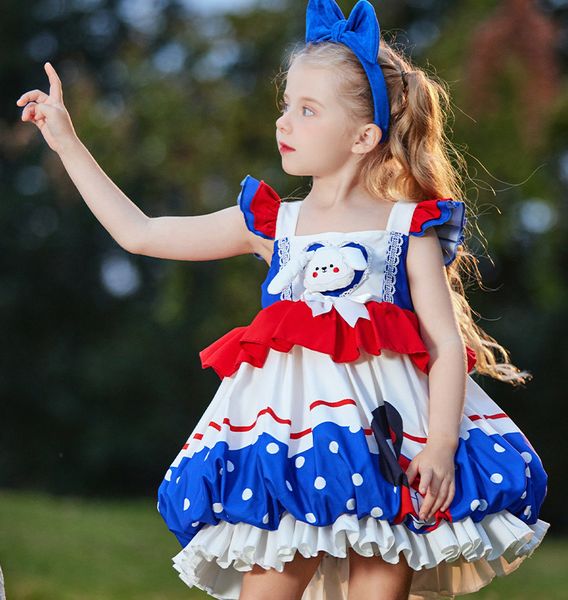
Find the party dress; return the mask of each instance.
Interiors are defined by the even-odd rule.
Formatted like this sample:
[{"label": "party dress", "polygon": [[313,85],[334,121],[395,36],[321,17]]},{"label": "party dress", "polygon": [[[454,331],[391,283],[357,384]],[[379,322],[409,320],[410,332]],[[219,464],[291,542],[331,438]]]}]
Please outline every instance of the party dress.
[{"label": "party dress", "polygon": [[471,377],[476,361],[474,351],[467,346],[466,396],[455,459],[455,495],[448,509],[422,521],[418,515],[423,496],[418,492],[419,474],[410,487],[405,472],[411,460],[423,449],[428,437],[428,350],[421,338],[405,266],[410,235],[422,236],[430,226],[436,229],[446,266],[456,258],[457,247],[464,241],[465,203],[449,198],[393,203],[386,229],[295,235],[301,201],[283,201],[267,183],[246,175],[237,200],[249,231],[274,242],[271,263],[261,289],[262,307],[249,325],[236,327],[199,352],[202,368],[213,368],[221,379],[220,387],[159,485],[157,509],[183,548],[172,560],[181,580],[220,599],[238,599],[244,573],[256,564],[281,571],[298,551],[307,558],[325,552],[301,600],[347,600],[350,547],[363,556],[377,555],[394,564],[402,552],[414,572],[410,598],[414,600],[454,596],[473,592],[518,568],[540,543],[550,524],[537,517],[547,491],[547,475],[539,457],[522,431]]}]

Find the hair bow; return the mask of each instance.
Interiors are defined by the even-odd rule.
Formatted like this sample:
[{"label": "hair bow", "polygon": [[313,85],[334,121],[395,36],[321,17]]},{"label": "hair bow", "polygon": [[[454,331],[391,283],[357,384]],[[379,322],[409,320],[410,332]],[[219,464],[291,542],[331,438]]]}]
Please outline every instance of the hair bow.
[{"label": "hair bow", "polygon": [[373,5],[366,0],[358,0],[347,20],[335,0],[309,0],[306,15],[306,43],[328,41],[345,44],[353,51],[363,66],[370,84],[374,103],[374,121],[380,128],[382,132],[381,142],[387,141],[388,135],[390,108],[385,79],[381,68],[377,61],[380,42],[380,26]]}]

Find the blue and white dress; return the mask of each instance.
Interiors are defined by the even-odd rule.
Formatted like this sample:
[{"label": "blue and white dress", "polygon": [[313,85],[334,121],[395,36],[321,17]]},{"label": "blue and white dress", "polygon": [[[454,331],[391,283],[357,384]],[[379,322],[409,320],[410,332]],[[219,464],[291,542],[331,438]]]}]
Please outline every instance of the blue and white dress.
[{"label": "blue and white dress", "polygon": [[428,354],[413,306],[405,266],[409,235],[423,235],[429,226],[437,231],[446,266],[455,259],[466,221],[464,204],[449,198],[393,204],[386,229],[301,235],[295,233],[301,201],[282,201],[270,185],[247,175],[237,200],[249,230],[273,242],[272,260],[261,288],[262,308],[249,325],[236,327],[199,353],[204,368],[212,367],[222,379],[218,391],[167,471],[158,491],[158,510],[183,549],[172,559],[182,581],[220,599],[237,600],[244,575],[255,564],[280,571],[299,551],[305,558],[324,552],[319,567],[305,590],[302,600],[347,600],[350,547],[363,556],[380,556],[389,563],[397,563],[402,552],[414,573],[410,599],[416,600],[463,595],[483,588],[495,577],[510,574],[536,549],[550,525],[538,517],[547,489],[547,476],[540,458],[522,431],[473,379],[475,353],[467,347],[465,406],[455,456],[455,495],[447,511],[439,511],[427,521],[417,517],[423,498],[418,491],[419,477],[410,486],[404,470],[428,440]]}]

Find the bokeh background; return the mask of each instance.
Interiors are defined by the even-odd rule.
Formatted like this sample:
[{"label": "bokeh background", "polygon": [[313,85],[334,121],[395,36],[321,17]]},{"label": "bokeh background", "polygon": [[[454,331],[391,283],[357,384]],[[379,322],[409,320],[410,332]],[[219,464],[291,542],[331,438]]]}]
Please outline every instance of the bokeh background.
[{"label": "bokeh background", "polygon": [[[260,286],[268,266],[250,255],[205,262],[165,261],[126,253],[91,214],[63,167],[33,124],[21,122],[17,98],[29,89],[49,90],[43,63],[50,60],[62,78],[65,102],[80,138],[113,181],[149,216],[205,214],[234,204],[246,173],[266,180],[282,195],[308,193],[308,178],[292,178],[282,171],[274,134],[278,92],[275,80],[289,47],[304,38],[305,1],[294,0],[51,0],[22,2],[3,0],[0,15],[0,329],[3,341],[0,368],[0,556],[8,600],[206,598],[205,594],[187,588],[171,567],[171,558],[180,548],[156,510],[156,489],[220,383],[213,370],[202,370],[197,352],[231,328],[248,323],[260,308]],[[467,295],[481,325],[509,349],[514,363],[534,375],[522,389],[484,378],[475,378],[523,430],[542,459],[549,475],[549,490],[540,517],[552,524],[543,545],[516,573],[471,596],[479,598],[563,598],[567,588],[566,510],[568,327],[568,0],[374,0],[384,36],[420,65],[449,83],[453,104],[447,133],[468,160],[468,244],[477,256],[485,287],[471,286]],[[355,2],[338,2],[347,15]]]}]

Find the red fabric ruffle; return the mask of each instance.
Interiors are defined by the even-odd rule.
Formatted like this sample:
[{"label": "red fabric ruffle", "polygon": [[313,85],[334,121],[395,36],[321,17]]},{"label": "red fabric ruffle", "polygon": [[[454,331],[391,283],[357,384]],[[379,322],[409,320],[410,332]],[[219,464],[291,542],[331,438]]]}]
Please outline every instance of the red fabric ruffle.
[{"label": "red fabric ruffle", "polygon": [[[419,333],[418,319],[415,313],[389,302],[370,301],[365,304],[371,319],[359,318],[354,327],[350,326],[333,307],[330,311],[314,317],[309,306],[304,301],[280,300],[260,310],[249,325],[236,327],[199,352],[202,368],[212,367],[220,378],[232,375],[244,361],[256,367],[262,367],[271,348],[286,353],[296,344],[328,355],[336,362],[352,362],[358,358],[362,350],[377,356],[384,349],[407,355],[421,371],[428,373],[429,353]],[[475,365],[475,353],[466,346],[468,358],[468,373]]]},{"label": "red fabric ruffle", "polygon": [[250,202],[250,211],[252,212],[254,220],[254,228],[263,233],[271,239],[275,239],[277,216],[281,202],[281,199],[276,191],[268,184],[261,180]]},{"label": "red fabric ruffle", "polygon": [[[438,225],[447,220],[451,217],[451,211],[447,207],[451,207],[453,202],[451,198],[441,198],[439,199],[429,199],[418,202],[413,212],[409,230],[410,233],[420,233],[430,224]],[[445,213],[445,219],[442,213],[442,208],[444,208]]]}]

